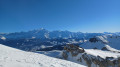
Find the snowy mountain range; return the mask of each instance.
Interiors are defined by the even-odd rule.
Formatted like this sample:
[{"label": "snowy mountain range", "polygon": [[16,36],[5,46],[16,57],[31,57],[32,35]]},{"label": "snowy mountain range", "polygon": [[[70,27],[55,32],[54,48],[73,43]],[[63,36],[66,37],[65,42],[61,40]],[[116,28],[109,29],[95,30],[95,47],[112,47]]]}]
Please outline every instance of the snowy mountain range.
[{"label": "snowy mountain range", "polygon": [[[99,47],[96,44],[91,42],[89,42],[89,39],[93,38],[94,40],[94,37],[98,37],[95,39],[99,39],[99,41],[101,37],[102,39],[106,40],[105,37],[109,39],[108,40],[113,38],[109,38],[109,37],[105,35],[110,35],[119,36],[120,34],[119,32],[115,33],[110,33],[106,32],[102,33],[86,33],[78,32],[62,31],[49,31],[45,29],[41,28],[42,29],[32,30],[27,32],[23,32],[7,33],[1,33],[0,36],[0,43],[8,46],[23,50],[30,51],[43,51],[58,50],[62,50],[63,48],[67,43],[76,44],[80,45],[85,48],[94,48],[96,47],[95,46],[97,46],[96,48],[97,48]],[[84,46],[91,43],[92,44],[95,44],[95,45],[94,47],[93,45],[91,46],[93,47],[90,47],[86,46],[88,47]],[[119,49],[118,48],[117,46],[113,46],[111,47]],[[101,46],[102,46],[101,48],[105,46],[103,44],[99,46],[100,47]],[[118,42],[115,42],[116,44],[120,42],[116,40],[114,40]],[[80,44],[84,44],[86,45],[82,45]],[[100,43],[102,42],[97,42]],[[44,49],[43,47],[44,45]]]},{"label": "snowy mountain range", "polygon": [[106,34],[120,34],[119,32],[117,33],[110,33],[106,32],[102,33],[87,33],[77,32],[63,31],[49,31],[45,29],[41,28],[41,29],[32,30],[27,32],[22,32],[8,33],[3,33],[5,34],[1,33],[0,36],[1,37],[5,37],[7,39],[19,39],[28,38],[28,39],[30,38],[35,39],[33,38],[42,39],[46,39],[59,38],[90,38],[94,36],[98,36]]},{"label": "snowy mountain range", "polygon": [[[120,67],[120,34],[119,32],[115,33],[107,33],[109,32],[101,33],[85,33],[79,32],[61,31],[50,31],[43,29],[37,29],[39,30],[34,30],[26,32],[7,33],[1,33],[0,36],[0,59],[0,67],[41,67]],[[32,51],[33,52],[28,52],[28,51]],[[5,45],[2,45],[3,44]],[[59,58],[61,59],[58,59]],[[63,60],[64,59],[66,60]]]}]

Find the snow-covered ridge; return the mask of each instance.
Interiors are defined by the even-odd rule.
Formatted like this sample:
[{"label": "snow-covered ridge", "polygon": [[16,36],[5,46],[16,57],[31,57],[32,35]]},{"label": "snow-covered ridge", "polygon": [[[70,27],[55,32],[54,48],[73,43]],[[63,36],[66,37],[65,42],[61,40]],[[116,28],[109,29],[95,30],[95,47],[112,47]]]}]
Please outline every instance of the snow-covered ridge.
[{"label": "snow-covered ridge", "polygon": [[[17,32],[5,34],[1,34],[0,32],[0,44],[2,44],[13,47],[19,49],[27,51],[34,51],[47,50],[51,49],[52,50],[56,49],[61,50],[63,49],[63,45],[68,44],[66,43],[76,44],[80,44],[78,45],[84,44],[84,42],[87,42],[88,39],[93,37],[98,36],[98,38],[100,38],[100,40],[104,43],[109,43],[106,39],[105,41],[106,37],[100,37],[102,36],[106,34],[119,35],[120,33],[115,34],[117,33],[86,33],[78,32],[62,31],[49,31],[45,29],[42,28],[42,29],[28,31],[26,32]],[[100,47],[99,44],[101,44],[101,42],[98,42],[96,46],[96,44],[89,45],[91,48],[95,48],[93,47],[98,46],[97,48],[100,49],[98,48],[102,48],[104,47],[103,43]],[[55,47],[41,49],[42,44],[43,45],[46,47],[50,46],[54,46]],[[54,45],[58,45],[62,47],[60,48],[58,48]],[[117,46],[109,46],[115,48],[117,47],[118,48]],[[83,47],[85,46],[86,49],[88,46],[89,49],[88,45],[86,48],[85,44]],[[108,45],[110,44],[106,44]],[[86,44],[88,43],[85,43]]]},{"label": "snow-covered ridge", "polygon": [[50,57],[40,54],[36,53],[28,52],[23,51],[9,47],[5,46],[1,44],[0,45],[0,67],[87,67],[79,64],[64,60]]},{"label": "snow-covered ridge", "polygon": [[104,51],[96,49],[85,49],[81,48],[78,46],[73,45],[69,44],[65,46],[64,49],[63,54],[62,55],[64,59],[75,62],[80,64],[87,65],[89,67],[120,67],[120,53],[108,51]]},{"label": "snow-covered ridge", "polygon": [[[110,34],[110,33],[88,33],[77,32],[63,31],[49,31],[45,29],[41,28],[42,29],[38,29],[25,32],[18,32],[10,33],[0,34],[2,36],[3,36],[8,39],[17,39],[15,38],[19,39],[18,38],[20,39],[23,38],[21,39],[26,38],[38,38],[42,39],[47,38],[88,38],[96,36],[98,36],[106,34]],[[112,33],[111,34],[118,35],[120,34],[120,33]]]},{"label": "snow-covered ridge", "polygon": [[[109,50],[111,50],[116,51],[120,50],[120,36],[116,35],[105,35],[101,36],[97,36],[93,38],[92,38],[88,41],[82,45],[80,46],[87,49],[94,49],[92,48],[100,49],[104,49],[104,47],[108,49]],[[116,49],[117,49],[118,50],[116,50]]]},{"label": "snow-covered ridge", "polygon": [[97,57],[97,56],[101,56],[100,57],[105,59],[107,57],[111,57],[116,58],[120,57],[120,53],[116,53],[109,51],[105,51],[94,49],[85,49],[85,51],[86,53]]}]

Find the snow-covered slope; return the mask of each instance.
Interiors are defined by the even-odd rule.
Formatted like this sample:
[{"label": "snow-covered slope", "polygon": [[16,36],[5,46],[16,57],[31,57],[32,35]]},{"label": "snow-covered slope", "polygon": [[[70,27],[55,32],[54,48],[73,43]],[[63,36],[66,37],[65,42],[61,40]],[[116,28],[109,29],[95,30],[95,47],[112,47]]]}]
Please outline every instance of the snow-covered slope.
[{"label": "snow-covered slope", "polygon": [[107,57],[111,57],[116,58],[120,57],[120,53],[116,53],[109,51],[105,51],[94,49],[85,49],[85,51],[86,53],[97,57],[97,56],[101,56],[100,57],[105,59]]},{"label": "snow-covered slope", "polygon": [[89,67],[120,67],[120,53],[117,52],[105,51],[100,50],[96,49],[85,49],[81,48],[78,46],[68,44],[68,46],[67,44],[64,48],[64,50],[62,54],[63,58],[67,60],[75,62],[80,64],[87,65]]},{"label": "snow-covered slope", "polygon": [[[93,38],[92,38],[88,41],[82,45],[80,46],[87,49],[97,48],[98,49],[102,49],[107,48],[109,50],[115,51],[120,50],[120,36],[116,35],[105,35],[101,36],[97,36]],[[115,50],[116,49],[118,50]]]},{"label": "snow-covered slope", "polygon": [[20,50],[5,46],[0,44],[0,67],[87,67],[76,63],[75,63],[68,61],[67,61],[60,59],[50,57],[40,54],[29,52],[22,51]]},{"label": "snow-covered slope", "polygon": [[[99,65],[99,62],[102,66],[107,67],[112,67],[113,62],[116,61],[118,61],[119,56],[120,58],[120,53],[115,53],[108,51],[97,50],[91,49],[85,49],[85,53],[79,53],[78,55],[74,56],[73,55],[73,54],[69,52],[68,54],[67,52],[68,57],[67,60],[75,62],[80,64],[87,65],[89,67],[89,65],[92,67],[96,67],[97,64],[97,67],[101,67]],[[118,62],[114,62],[117,64],[114,64],[114,67],[118,67],[118,63],[117,65]],[[101,63],[105,61],[106,61],[106,63]],[[107,60],[107,58],[110,59],[112,60]],[[109,63],[109,61],[112,62],[112,63]],[[105,66],[103,65],[108,64]],[[97,61],[92,61],[95,60]]]}]

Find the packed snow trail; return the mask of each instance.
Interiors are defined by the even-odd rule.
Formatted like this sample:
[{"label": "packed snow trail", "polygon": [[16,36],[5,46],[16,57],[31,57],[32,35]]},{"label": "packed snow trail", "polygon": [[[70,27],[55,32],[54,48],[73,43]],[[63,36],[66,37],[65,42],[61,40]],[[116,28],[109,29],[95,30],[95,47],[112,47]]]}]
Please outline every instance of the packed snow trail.
[{"label": "packed snow trail", "polygon": [[55,58],[49,57],[48,56],[36,53],[28,52],[23,51],[9,47],[5,46],[0,44],[0,67],[87,67],[79,64],[64,60]]}]

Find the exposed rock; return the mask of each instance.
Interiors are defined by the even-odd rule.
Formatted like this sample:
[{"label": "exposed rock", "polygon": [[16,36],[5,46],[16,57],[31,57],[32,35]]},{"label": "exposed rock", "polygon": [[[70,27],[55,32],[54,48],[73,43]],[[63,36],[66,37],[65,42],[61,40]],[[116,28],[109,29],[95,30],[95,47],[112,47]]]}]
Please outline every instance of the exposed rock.
[{"label": "exposed rock", "polygon": [[98,42],[97,38],[90,38],[89,41],[91,42],[95,42],[93,43]]},{"label": "exposed rock", "polygon": [[109,50],[105,47],[104,47],[100,50],[107,50],[107,51]]},{"label": "exposed rock", "polygon": [[95,46],[93,49],[97,49]]},{"label": "exposed rock", "polygon": [[76,60],[82,62],[81,56],[80,59]]},{"label": "exposed rock", "polygon": [[68,56],[67,52],[63,51],[62,55],[64,59],[66,59],[67,61]]},{"label": "exposed rock", "polygon": [[88,66],[89,67],[91,67],[92,61],[91,63],[91,59],[86,55],[86,53],[82,55],[82,57],[85,61]]},{"label": "exposed rock", "polygon": [[68,44],[64,47],[64,51],[65,50],[69,52],[71,52],[72,56],[76,56],[80,53],[84,53],[85,52],[84,49],[79,47],[80,46],[69,44]]},{"label": "exposed rock", "polygon": [[120,56],[117,61],[118,63],[118,67],[120,67]]},{"label": "exposed rock", "polygon": [[75,61],[78,61],[82,63],[84,61],[87,65],[88,67],[92,67],[92,64],[96,65],[96,67],[98,66],[101,67],[120,67],[120,58],[118,58],[118,59],[113,57],[109,57],[103,58],[99,56],[94,56],[86,53],[84,49],[79,47],[80,46],[73,45],[71,44],[67,44],[64,48],[63,54],[62,54],[64,59],[67,59],[68,57],[68,53],[71,53],[72,58],[73,57],[77,57],[75,56],[80,57]]}]

